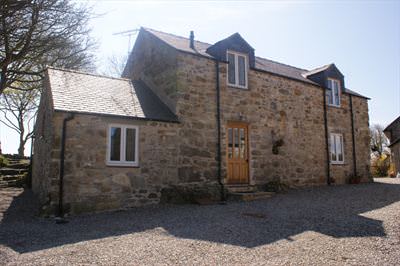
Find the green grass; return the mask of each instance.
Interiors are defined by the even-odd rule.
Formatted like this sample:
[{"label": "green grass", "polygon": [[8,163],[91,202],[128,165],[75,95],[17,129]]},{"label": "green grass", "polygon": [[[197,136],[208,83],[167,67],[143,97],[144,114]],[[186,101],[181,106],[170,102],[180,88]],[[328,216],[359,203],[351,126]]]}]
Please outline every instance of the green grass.
[{"label": "green grass", "polygon": [[4,167],[8,165],[9,163],[8,159],[2,155],[0,155],[0,167]]}]

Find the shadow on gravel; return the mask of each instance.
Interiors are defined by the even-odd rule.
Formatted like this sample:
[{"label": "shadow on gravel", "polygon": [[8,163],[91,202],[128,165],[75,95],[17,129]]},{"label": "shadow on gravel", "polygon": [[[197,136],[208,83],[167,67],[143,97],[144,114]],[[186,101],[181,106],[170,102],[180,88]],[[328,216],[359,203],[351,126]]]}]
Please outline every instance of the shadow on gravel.
[{"label": "shadow on gravel", "polygon": [[112,212],[71,217],[68,224],[57,225],[53,220],[40,218],[32,216],[34,201],[30,191],[26,191],[14,199],[5,213],[0,225],[0,244],[7,246],[20,253],[35,251],[84,241],[137,233],[152,234],[160,234],[152,229],[161,228],[173,237],[208,241],[233,245],[249,248],[267,244],[284,239],[289,239],[298,234],[308,231],[313,231],[337,238],[356,237],[385,236],[385,231],[381,221],[365,217],[360,214],[384,207],[400,200],[400,184],[373,183],[369,184],[311,188],[278,195],[271,199],[244,203],[230,203],[226,205],[199,206],[195,205],[184,205],[176,206],[168,205],[134,209],[127,211]]}]

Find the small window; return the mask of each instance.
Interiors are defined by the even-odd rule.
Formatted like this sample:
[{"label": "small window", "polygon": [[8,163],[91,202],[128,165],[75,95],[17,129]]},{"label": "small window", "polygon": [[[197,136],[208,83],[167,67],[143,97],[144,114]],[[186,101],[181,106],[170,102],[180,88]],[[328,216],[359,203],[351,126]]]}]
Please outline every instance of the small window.
[{"label": "small window", "polygon": [[138,166],[138,126],[114,125],[110,125],[108,131],[108,138],[107,161],[107,165],[126,166]]},{"label": "small window", "polygon": [[247,67],[248,69],[247,56],[244,54],[242,54],[234,52],[229,51],[228,53],[227,51],[228,69],[228,85],[229,85],[242,88],[247,88]]},{"label": "small window", "polygon": [[332,79],[328,79],[328,88],[326,92],[327,96],[327,101],[329,105],[338,106],[339,108],[340,104],[340,85],[339,80]]},{"label": "small window", "polygon": [[333,163],[340,164],[344,162],[344,154],[343,135],[341,134],[332,133],[331,135],[330,133],[330,151],[331,163]]}]

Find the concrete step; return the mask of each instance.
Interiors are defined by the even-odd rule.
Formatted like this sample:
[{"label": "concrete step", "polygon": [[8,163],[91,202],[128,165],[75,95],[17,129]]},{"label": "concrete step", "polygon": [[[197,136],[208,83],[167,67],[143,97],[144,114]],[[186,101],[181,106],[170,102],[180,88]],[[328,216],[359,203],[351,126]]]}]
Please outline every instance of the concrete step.
[{"label": "concrete step", "polygon": [[25,181],[20,179],[18,180],[14,180],[0,181],[0,188],[13,187],[24,187]]},{"label": "concrete step", "polygon": [[25,163],[21,163],[17,162],[19,163],[11,163],[7,165],[7,168],[12,169],[25,169],[25,170],[29,169],[29,164]]},{"label": "concrete step", "polygon": [[255,192],[234,192],[228,193],[228,198],[229,200],[238,201],[250,201],[255,200],[264,199],[272,197],[275,193],[273,192],[269,192],[257,191]]},{"label": "concrete step", "polygon": [[13,159],[7,158],[7,161],[10,163],[18,163],[21,161],[18,159]]},{"label": "concrete step", "polygon": [[0,176],[0,180],[4,181],[15,180],[23,179],[24,177],[24,175],[2,175],[4,176]]},{"label": "concrete step", "polygon": [[8,180],[7,183],[8,186],[11,187],[15,187],[17,185],[18,181],[19,180]]},{"label": "concrete step", "polygon": [[19,175],[27,172],[27,169],[22,169],[6,168],[1,168],[0,171],[0,175]]},{"label": "concrete step", "polygon": [[240,193],[241,192],[245,193],[250,192],[254,192],[258,189],[254,186],[248,185],[227,185],[225,186],[228,191],[229,192],[236,193],[236,192]]}]

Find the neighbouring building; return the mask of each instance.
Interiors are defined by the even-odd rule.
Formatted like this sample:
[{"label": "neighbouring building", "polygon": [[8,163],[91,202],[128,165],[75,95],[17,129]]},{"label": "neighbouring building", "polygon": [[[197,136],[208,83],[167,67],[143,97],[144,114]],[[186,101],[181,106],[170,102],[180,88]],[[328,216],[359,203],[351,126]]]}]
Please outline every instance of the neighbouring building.
[{"label": "neighbouring building", "polygon": [[397,173],[397,177],[400,177],[400,116],[397,118],[384,129],[384,134],[388,137],[390,141],[390,145],[388,147],[390,148],[391,154],[391,159],[395,166],[395,172]]},{"label": "neighbouring building", "polygon": [[186,38],[142,27],[121,78],[111,78],[64,69],[48,68],[36,125],[33,167],[33,189],[46,209],[55,212],[59,206],[71,213],[133,207],[165,201],[167,189],[177,187],[203,191],[211,197],[225,189],[241,187],[261,187],[271,181],[278,181],[292,186],[328,184],[333,182],[343,184],[350,175],[360,175],[367,181],[369,176],[369,131],[368,98],[346,88],[344,76],[333,63],[310,71],[255,56],[255,50],[237,33],[212,45],[194,40],[193,34]]}]

